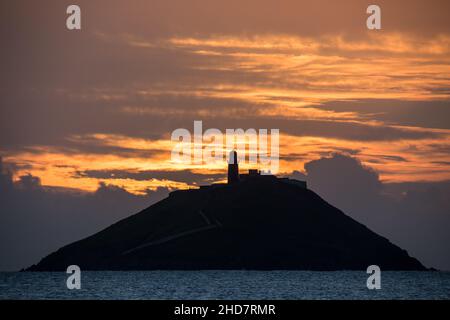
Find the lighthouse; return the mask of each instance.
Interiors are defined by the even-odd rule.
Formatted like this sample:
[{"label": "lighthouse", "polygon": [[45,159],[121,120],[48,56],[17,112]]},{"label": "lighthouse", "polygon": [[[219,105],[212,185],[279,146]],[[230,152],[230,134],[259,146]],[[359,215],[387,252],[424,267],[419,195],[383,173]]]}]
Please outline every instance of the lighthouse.
[{"label": "lighthouse", "polygon": [[228,166],[228,184],[233,184],[239,182],[239,172],[238,161],[237,152],[235,151],[231,151],[229,155]]}]

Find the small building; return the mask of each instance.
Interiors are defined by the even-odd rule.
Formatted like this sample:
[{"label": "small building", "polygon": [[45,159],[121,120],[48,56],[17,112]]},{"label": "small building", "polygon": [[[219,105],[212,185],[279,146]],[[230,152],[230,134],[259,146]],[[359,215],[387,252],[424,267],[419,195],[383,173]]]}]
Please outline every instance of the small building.
[{"label": "small building", "polygon": [[264,179],[264,181],[271,180],[277,180],[284,183],[297,186],[306,189],[307,185],[306,181],[299,180],[287,178],[279,178],[269,172],[262,172],[256,169],[249,169],[248,174],[239,174],[239,170],[237,152],[235,151],[231,151],[229,156],[228,167],[228,184],[235,184],[241,181],[251,181]]},{"label": "small building", "polygon": [[228,184],[234,184],[239,182],[239,172],[238,161],[237,152],[235,151],[231,151],[229,156],[228,165]]}]

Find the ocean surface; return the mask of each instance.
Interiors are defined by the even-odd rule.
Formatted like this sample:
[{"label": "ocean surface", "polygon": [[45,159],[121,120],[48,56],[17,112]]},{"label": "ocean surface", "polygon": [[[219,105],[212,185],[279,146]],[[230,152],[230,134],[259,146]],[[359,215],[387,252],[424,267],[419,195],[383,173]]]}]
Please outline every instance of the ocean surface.
[{"label": "ocean surface", "polygon": [[381,272],[381,290],[368,290],[366,284],[369,275],[364,272],[342,272],[272,271],[172,271],[120,272],[85,272],[81,271],[81,290],[68,290],[66,284],[68,274],[63,272],[41,273],[0,273],[0,299],[221,299],[287,299],[291,300],[306,299],[450,299],[450,272]]}]

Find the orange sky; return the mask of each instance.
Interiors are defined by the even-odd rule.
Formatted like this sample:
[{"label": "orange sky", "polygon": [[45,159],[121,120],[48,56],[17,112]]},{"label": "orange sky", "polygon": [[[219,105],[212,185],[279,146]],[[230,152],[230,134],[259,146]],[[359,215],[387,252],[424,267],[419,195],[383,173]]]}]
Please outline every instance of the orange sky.
[{"label": "orange sky", "polygon": [[[182,165],[171,162],[170,152],[174,145],[170,138],[172,131],[181,127],[193,131],[193,120],[202,120],[205,128],[280,129],[280,173],[288,174],[295,170],[302,171],[306,162],[338,152],[350,153],[378,171],[383,182],[450,180],[450,25],[442,7],[449,4],[439,1],[380,2],[383,15],[383,31],[368,31],[365,27],[365,1],[345,1],[339,6],[330,3],[315,4],[299,1],[276,2],[272,1],[216,4],[205,1],[192,1],[189,6],[179,1],[133,1],[129,3],[112,1],[108,8],[96,3],[80,1],[84,22],[82,31],[72,33],[64,29],[64,3],[47,10],[37,7],[33,17],[29,17],[30,6],[2,4],[15,19],[15,30],[9,27],[2,46],[16,55],[2,54],[5,78],[2,86],[0,154],[14,171],[15,178],[27,173],[40,177],[43,185],[76,188],[93,192],[101,181],[119,186],[137,195],[162,185],[172,188],[186,188],[197,183],[194,178],[178,179],[174,171],[191,171],[193,175],[211,175],[209,182],[221,180],[225,175],[226,162],[213,165]],[[410,9],[403,15],[398,14],[407,3]],[[147,179],[136,178],[136,174],[147,172]]]}]

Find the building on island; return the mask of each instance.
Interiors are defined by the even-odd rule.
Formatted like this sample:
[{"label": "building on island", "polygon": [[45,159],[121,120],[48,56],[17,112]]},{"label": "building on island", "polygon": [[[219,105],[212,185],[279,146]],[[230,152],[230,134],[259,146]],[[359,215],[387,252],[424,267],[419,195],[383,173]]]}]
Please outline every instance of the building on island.
[{"label": "building on island", "polygon": [[230,154],[228,162],[228,184],[233,184],[239,182],[239,172],[238,161],[237,152],[235,151],[231,151]]},{"label": "building on island", "polygon": [[276,180],[289,184],[298,186],[306,189],[307,185],[306,181],[299,180],[287,178],[279,178],[272,174],[255,169],[249,169],[248,174],[239,174],[238,157],[236,151],[231,151],[228,162],[228,184],[230,185],[238,183],[242,181],[252,181],[261,179]]}]

